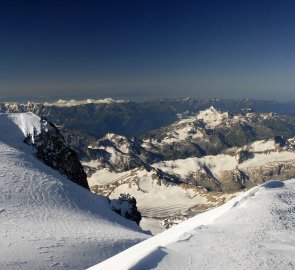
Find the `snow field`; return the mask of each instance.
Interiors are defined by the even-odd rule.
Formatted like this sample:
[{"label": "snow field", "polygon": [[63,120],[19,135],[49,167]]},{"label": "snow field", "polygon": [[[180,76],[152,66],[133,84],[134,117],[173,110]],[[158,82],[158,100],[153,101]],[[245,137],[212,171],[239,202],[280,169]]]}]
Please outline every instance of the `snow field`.
[{"label": "snow field", "polygon": [[136,223],[123,218],[112,211],[106,198],[93,194],[62,176],[56,171],[48,167],[39,161],[32,155],[33,151],[31,147],[23,143],[24,135],[38,126],[39,119],[28,112],[27,114],[0,115],[0,222],[1,226],[0,235],[0,269],[84,269],[115,254],[148,237],[139,228]]},{"label": "snow field", "polygon": [[294,209],[295,197],[295,179],[284,182],[278,181],[269,181],[260,186],[254,188],[219,207],[196,216],[170,229],[132,247],[117,255],[88,269],[92,270],[107,269],[184,269],[295,269],[295,237],[294,233],[295,225],[295,213]]}]

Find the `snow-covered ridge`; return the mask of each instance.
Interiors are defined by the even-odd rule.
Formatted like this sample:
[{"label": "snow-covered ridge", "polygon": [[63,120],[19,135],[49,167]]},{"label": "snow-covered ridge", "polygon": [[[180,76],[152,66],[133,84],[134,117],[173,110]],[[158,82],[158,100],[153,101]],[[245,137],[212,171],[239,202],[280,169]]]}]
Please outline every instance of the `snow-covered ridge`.
[{"label": "snow-covered ridge", "polygon": [[160,269],[164,270],[191,269],[292,269],[295,264],[294,254],[295,244],[294,230],[295,226],[295,213],[292,209],[295,202],[295,179],[284,182],[276,181],[269,181],[231,200],[222,206],[198,215],[162,233],[136,245],[121,253],[89,269],[90,270],[111,269],[132,270],[147,269]]},{"label": "snow-covered ridge", "polygon": [[[140,168],[117,174],[105,170],[101,170],[99,171],[91,177],[89,183],[91,183],[93,189],[97,188],[97,189],[101,188],[107,192],[109,190],[109,197],[112,199],[118,198],[121,193],[129,193],[137,199],[137,205],[141,212],[144,216],[161,218],[169,216],[187,214],[189,208],[194,206],[197,204],[203,204],[207,203],[212,206],[214,203],[207,200],[205,192],[201,192],[197,193],[195,187],[182,187],[178,185],[172,185],[156,174],[155,170],[148,171],[143,168]],[[100,179],[105,181],[104,186],[100,186]],[[108,190],[105,185],[110,185]],[[96,181],[98,185],[94,185]]]},{"label": "snow-covered ridge", "polygon": [[41,129],[40,118],[30,113],[23,114],[0,114],[0,221],[1,225],[0,238],[0,269],[14,270],[19,269],[85,269],[99,260],[103,260],[146,238],[135,223],[127,220],[114,213],[111,209],[108,200],[104,197],[92,194],[87,190],[70,181],[59,173],[42,163],[32,155],[31,146],[22,143],[27,134]]},{"label": "snow-covered ridge", "polygon": [[[200,158],[194,157],[184,159],[168,160],[164,160],[150,164],[151,171],[146,170],[144,167],[123,171],[117,172],[109,168],[100,169],[100,160],[84,163],[84,165],[94,168],[92,175],[88,177],[88,182],[92,190],[96,193],[106,195],[112,198],[116,198],[122,193],[129,193],[137,199],[139,209],[145,217],[161,219],[165,219],[174,216],[189,216],[194,212],[198,212],[221,204],[244,190],[258,184],[270,179],[270,175],[275,175],[277,179],[287,179],[295,177],[294,171],[295,165],[294,139],[282,140],[285,144],[279,145],[277,140],[273,139],[267,140],[261,140],[250,143],[240,148],[235,147],[227,149],[228,153],[213,155],[208,155]],[[165,179],[155,173],[155,169],[171,177],[172,181],[165,181]],[[109,134],[109,138],[115,139],[115,135]]]},{"label": "snow-covered ridge", "polygon": [[[179,184],[175,184],[167,180],[154,169],[148,171],[144,168],[137,168],[132,170],[120,173],[116,173],[112,172],[107,169],[99,170],[91,176],[88,180],[89,185],[95,193],[107,195],[112,199],[118,198],[123,193],[128,193],[137,199],[137,207],[144,217],[153,218],[157,218],[159,221],[167,218],[174,217],[191,215],[191,208],[198,206],[197,211],[217,206],[226,201],[237,195],[237,193],[226,194],[216,193],[208,193],[204,188],[193,185]],[[153,228],[145,228],[149,229]]]},{"label": "snow-covered ridge", "polygon": [[[202,156],[206,154],[217,154],[231,146],[237,145],[241,146],[241,142],[248,143],[257,139],[264,138],[270,139],[275,134],[286,134],[290,133],[290,128],[289,119],[284,116],[280,116],[273,113],[258,113],[254,112],[250,109],[244,109],[237,112],[222,112],[212,107],[199,112],[195,115],[181,119],[172,124],[153,131],[144,138],[142,146],[148,150],[160,153],[164,156],[164,159],[177,159],[192,156]],[[292,131],[290,136],[294,136],[294,131]],[[273,125],[269,124],[273,121]]]},{"label": "snow-covered ridge", "polygon": [[5,142],[10,145],[18,149],[25,147],[23,141],[26,136],[30,134],[34,134],[34,132],[38,135],[41,131],[41,127],[40,118],[36,115],[30,112],[26,113],[2,114],[0,112],[0,141]]},{"label": "snow-covered ridge", "polygon": [[[195,157],[175,160],[166,160],[152,164],[152,166],[166,172],[173,174],[178,174],[182,177],[186,177],[190,172],[202,171],[204,166],[211,170],[213,174],[216,178],[220,178],[221,173],[222,171],[231,170],[238,168],[256,167],[271,162],[276,162],[294,160],[295,162],[294,141],[295,138],[286,139],[286,146],[279,147],[273,139],[256,141],[240,148],[236,148],[228,149],[228,151],[234,151],[236,155],[230,154],[209,155],[199,158]],[[241,162],[238,158],[238,154],[243,151],[246,151],[254,155]]]},{"label": "snow-covered ridge", "polygon": [[[2,106],[2,112],[20,112],[33,111],[35,112],[39,110],[42,105],[49,107],[53,106],[58,107],[70,107],[83,105],[90,104],[114,104],[125,103],[129,102],[128,100],[124,100],[108,98],[104,98],[106,99],[96,99],[74,100],[76,99],[66,100],[62,99],[52,102],[45,101],[44,103],[40,102],[36,102],[28,101],[27,103],[7,102],[3,103]],[[1,109],[0,107],[0,111],[1,113]]]},{"label": "snow-covered ridge", "polygon": [[[110,141],[110,143],[114,144],[115,147],[122,152],[122,153],[127,154],[131,146],[132,141],[127,139],[127,137],[119,135],[112,133],[107,133],[104,137],[99,140],[103,141],[101,140],[106,140]],[[99,146],[98,149],[103,149],[107,150],[107,147],[103,146]]]},{"label": "snow-covered ridge", "polygon": [[220,125],[223,121],[228,119],[229,115],[228,112],[221,112],[217,110],[212,106],[208,109],[203,111],[201,111],[196,115],[196,119],[203,120],[206,124],[207,127],[210,128],[214,129],[216,126]]},{"label": "snow-covered ridge", "polygon": [[144,146],[149,148],[151,143],[155,145],[166,144],[171,144],[171,143],[184,141],[189,139],[200,140],[207,140],[204,128],[213,129],[223,123],[227,125],[229,124],[229,121],[238,121],[238,119],[232,119],[231,115],[227,112],[221,112],[217,110],[212,106],[205,110],[201,111],[195,115],[187,118],[182,119],[167,127],[167,132],[163,133],[163,137],[159,143],[157,140],[152,140],[148,139],[144,141]]},{"label": "snow-covered ridge", "polygon": [[8,120],[9,119],[19,127],[25,137],[30,134],[34,135],[34,132],[37,132],[38,135],[41,131],[41,126],[40,117],[30,112],[26,112],[28,113],[16,113],[7,115]]},{"label": "snow-covered ridge", "polygon": [[123,100],[117,100],[110,98],[106,98],[104,99],[95,99],[77,100],[73,99],[69,100],[65,100],[61,99],[55,102],[45,102],[44,105],[47,106],[69,107],[89,104],[103,104],[120,103],[124,103],[129,101]]}]

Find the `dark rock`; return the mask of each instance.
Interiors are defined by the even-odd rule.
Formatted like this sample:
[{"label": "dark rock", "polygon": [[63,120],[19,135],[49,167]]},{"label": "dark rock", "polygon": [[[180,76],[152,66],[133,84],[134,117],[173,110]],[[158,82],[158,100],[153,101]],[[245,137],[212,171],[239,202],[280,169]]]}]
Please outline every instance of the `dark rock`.
[{"label": "dark rock", "polygon": [[136,199],[129,194],[120,194],[120,198],[113,200],[110,201],[113,211],[126,218],[135,221],[139,226],[139,224],[141,220],[141,214],[138,210],[136,204],[137,204]]},{"label": "dark rock", "polygon": [[239,164],[245,161],[254,157],[254,154],[253,153],[248,151],[243,150],[236,153],[236,160],[237,160]]},{"label": "dark rock", "polygon": [[200,171],[190,173],[186,178],[187,179],[184,179],[186,183],[197,185],[195,186],[200,186],[204,188],[208,191],[222,191],[222,186],[220,182],[213,176],[211,172],[207,166],[203,166],[203,169]]},{"label": "dark rock", "polygon": [[[150,164],[162,160],[162,156],[158,154],[150,152],[145,149],[139,144],[143,143],[136,138],[129,138],[122,136],[114,134],[109,133],[101,139],[96,142],[94,148],[88,148],[89,160],[96,160],[100,161],[100,167],[96,169],[108,168],[112,171],[121,172],[144,166],[147,164]],[[111,158],[113,154],[117,158]]]},{"label": "dark rock", "polygon": [[39,135],[35,130],[34,134],[29,135],[24,141],[28,144],[32,144],[36,150],[36,154],[39,159],[47,165],[52,168],[57,170],[74,182],[87,189],[89,188],[87,181],[87,177],[77,155],[77,153],[68,146],[59,130],[54,124],[50,122],[43,116],[40,121],[41,121],[41,131]]},{"label": "dark rock", "polygon": [[223,186],[223,191],[227,192],[236,191],[245,188],[249,179],[249,176],[244,172],[236,168],[237,169],[224,171],[221,174],[220,180]]},{"label": "dark rock", "polygon": [[237,169],[225,171],[222,172],[220,180],[224,188],[224,191],[236,191],[243,188],[249,188],[273,179],[284,180],[290,179],[295,177],[295,161],[285,161],[283,162],[272,162],[259,166],[246,168],[242,170]]},{"label": "dark rock", "polygon": [[283,147],[287,146],[287,141],[285,137],[283,136],[275,136],[274,139],[275,144],[279,146],[279,147]]}]

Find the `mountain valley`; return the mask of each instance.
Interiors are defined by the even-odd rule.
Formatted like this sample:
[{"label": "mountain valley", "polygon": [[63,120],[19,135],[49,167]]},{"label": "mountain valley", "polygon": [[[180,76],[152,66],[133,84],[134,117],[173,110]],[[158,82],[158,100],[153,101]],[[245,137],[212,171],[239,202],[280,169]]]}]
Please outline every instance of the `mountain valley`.
[{"label": "mountain valley", "polygon": [[[255,112],[250,108],[233,111],[220,110],[212,106],[192,113],[177,113],[175,120],[133,136],[128,136],[108,130],[101,136],[90,133],[82,128],[76,129],[60,123],[54,123],[50,110],[57,110],[64,117],[71,114],[73,109],[80,110],[95,106],[125,106],[128,102],[113,102],[109,99],[107,103],[73,102],[66,106],[61,102],[57,105],[52,104],[2,105],[2,111],[0,115],[1,133],[1,170],[2,188],[0,217],[5,225],[1,250],[6,250],[5,259],[1,264],[10,269],[20,269],[25,265],[37,270],[45,259],[47,267],[79,269],[91,266],[153,235],[165,233],[197,217],[229,204],[259,185],[264,185],[270,180],[286,180],[295,178],[295,117],[269,112]],[[14,224],[21,223],[21,219],[23,224],[19,228],[20,235],[13,236],[17,230]],[[28,252],[19,257],[15,254],[27,248]],[[40,231],[32,239],[32,230]],[[70,231],[65,224],[74,224]],[[30,249],[24,246],[33,241]],[[74,240],[69,240],[72,234],[76,234]],[[95,122],[95,113],[90,118]],[[45,224],[52,224],[45,230]],[[76,260],[70,260],[74,253]],[[41,225],[33,226],[32,221]],[[60,250],[64,256],[57,255]]]}]

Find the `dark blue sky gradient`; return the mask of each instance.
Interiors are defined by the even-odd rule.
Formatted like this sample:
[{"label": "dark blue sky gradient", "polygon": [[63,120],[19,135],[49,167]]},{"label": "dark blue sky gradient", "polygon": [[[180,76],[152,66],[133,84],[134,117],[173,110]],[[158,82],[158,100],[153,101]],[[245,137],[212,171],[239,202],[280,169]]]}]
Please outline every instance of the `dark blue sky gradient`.
[{"label": "dark blue sky gradient", "polygon": [[235,98],[259,98],[283,100],[295,99],[295,1],[162,1],[142,0],[98,1],[92,0],[70,1],[18,1],[0,2],[0,97],[37,96],[100,97],[108,96],[130,98],[176,97],[181,96]]}]

